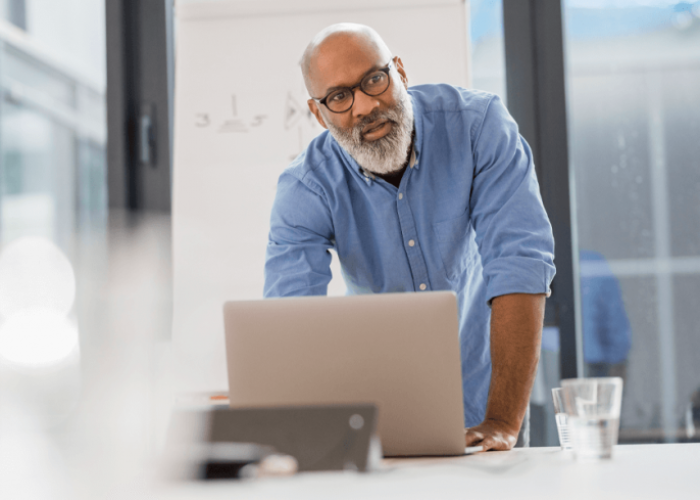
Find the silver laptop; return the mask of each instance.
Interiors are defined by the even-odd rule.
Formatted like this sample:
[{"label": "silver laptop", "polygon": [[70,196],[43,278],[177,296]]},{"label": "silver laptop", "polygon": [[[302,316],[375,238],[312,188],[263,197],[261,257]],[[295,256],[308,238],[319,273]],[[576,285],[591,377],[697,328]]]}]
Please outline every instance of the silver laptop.
[{"label": "silver laptop", "polygon": [[247,407],[361,403],[374,403],[379,409],[378,430],[385,456],[460,455],[465,452],[460,352],[458,338],[458,317],[456,297],[452,292],[421,292],[340,297],[305,297],[227,302],[224,309],[230,405],[234,407]]}]

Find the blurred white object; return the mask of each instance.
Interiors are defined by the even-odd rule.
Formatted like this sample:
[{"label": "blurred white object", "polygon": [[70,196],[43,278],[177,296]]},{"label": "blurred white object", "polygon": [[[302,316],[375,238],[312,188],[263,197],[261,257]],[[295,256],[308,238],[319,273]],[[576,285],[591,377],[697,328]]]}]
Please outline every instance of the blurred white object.
[{"label": "blurred white object", "polygon": [[0,357],[14,364],[29,367],[41,367],[58,363],[68,358],[79,349],[77,324],[54,310],[46,308],[30,308],[18,312],[5,321],[0,327]]},{"label": "blurred white object", "polygon": [[3,396],[0,401],[0,498],[10,500],[56,500],[72,498],[66,476],[65,464],[60,454],[42,428],[41,423],[16,400]]},{"label": "blurred white object", "polygon": [[264,477],[285,476],[294,475],[298,469],[298,463],[296,459],[289,455],[277,454],[273,454],[264,458],[257,467],[256,472],[256,477]]},{"label": "blurred white object", "polygon": [[0,315],[7,318],[27,308],[40,308],[51,309],[64,316],[71,310],[75,298],[76,284],[74,272],[70,262],[58,247],[47,239],[35,237],[22,237],[8,244],[0,254]]},{"label": "blurred white object", "polygon": [[696,429],[694,424],[693,413],[693,407],[691,402],[687,407],[685,414],[685,420],[686,438],[690,440],[694,438],[696,433]]},{"label": "blurred white object", "polygon": [[4,320],[0,325],[0,358],[15,365],[31,368],[45,367],[61,362],[79,350],[78,329],[74,321],[67,318],[75,300],[76,284],[74,271],[68,259],[57,246],[45,238],[24,237],[11,242],[0,254],[0,314]]},{"label": "blurred white object", "polygon": [[[0,424],[5,426],[5,431],[12,434],[10,441],[0,439],[0,447],[4,450],[13,443],[22,448],[21,456],[26,456],[28,473],[22,472],[26,477],[19,480],[14,473],[9,473],[13,483],[31,481],[32,468],[31,443],[40,442],[51,448],[50,438],[59,435],[65,423],[77,406],[81,388],[79,335],[77,324],[71,312],[76,294],[76,279],[71,263],[58,247],[46,238],[26,237],[14,240],[6,246],[0,254],[0,406],[4,406]],[[23,493],[7,498],[54,498],[46,495]],[[32,485],[25,487],[26,491],[34,491]],[[7,469],[0,463],[0,469]]]}]

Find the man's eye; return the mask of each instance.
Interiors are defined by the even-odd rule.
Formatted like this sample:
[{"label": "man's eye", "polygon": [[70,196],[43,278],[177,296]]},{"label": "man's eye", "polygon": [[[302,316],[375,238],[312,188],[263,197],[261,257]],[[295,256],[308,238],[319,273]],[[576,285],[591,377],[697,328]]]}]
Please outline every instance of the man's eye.
[{"label": "man's eye", "polygon": [[378,73],[380,74],[373,75],[370,77],[369,84],[374,85],[372,84],[376,84],[383,80],[384,73]]},{"label": "man's eye", "polygon": [[330,99],[328,100],[338,102],[343,100],[347,98],[347,93],[346,91],[342,91],[331,95]]}]

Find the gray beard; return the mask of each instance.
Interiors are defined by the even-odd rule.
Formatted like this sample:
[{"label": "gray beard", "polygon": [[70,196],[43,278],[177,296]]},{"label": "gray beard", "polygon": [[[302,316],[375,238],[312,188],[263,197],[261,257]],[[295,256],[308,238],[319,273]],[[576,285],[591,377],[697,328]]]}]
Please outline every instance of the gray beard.
[{"label": "gray beard", "polygon": [[[397,172],[405,165],[408,155],[412,137],[414,116],[411,99],[403,85],[397,85],[396,105],[387,111],[381,112],[377,110],[362,119],[350,130],[343,129],[327,123],[330,132],[343,149],[347,151],[364,170],[381,175]],[[384,119],[392,121],[392,129],[387,135],[374,141],[365,142],[362,136],[362,129],[369,124]]]}]

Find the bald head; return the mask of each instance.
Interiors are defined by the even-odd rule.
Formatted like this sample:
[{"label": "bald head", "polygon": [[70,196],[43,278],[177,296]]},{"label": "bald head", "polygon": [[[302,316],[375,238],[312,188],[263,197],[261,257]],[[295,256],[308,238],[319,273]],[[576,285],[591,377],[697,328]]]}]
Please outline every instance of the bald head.
[{"label": "bald head", "polygon": [[350,62],[360,59],[375,59],[385,64],[392,57],[391,52],[377,32],[365,25],[350,23],[340,23],[325,28],[314,37],[305,50],[301,62],[302,73],[307,90],[313,97],[318,97],[324,94],[323,84],[330,70],[339,63]]}]

